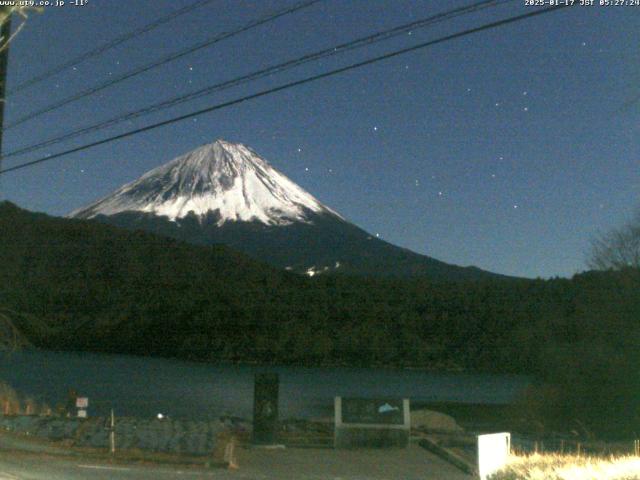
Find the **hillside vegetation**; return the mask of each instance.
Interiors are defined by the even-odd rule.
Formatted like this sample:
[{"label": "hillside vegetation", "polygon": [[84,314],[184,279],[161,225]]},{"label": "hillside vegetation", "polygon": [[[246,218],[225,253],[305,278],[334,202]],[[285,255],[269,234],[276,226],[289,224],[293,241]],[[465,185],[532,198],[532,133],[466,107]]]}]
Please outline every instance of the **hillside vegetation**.
[{"label": "hillside vegetation", "polygon": [[0,306],[43,323],[24,332],[32,343],[43,348],[141,354],[211,361],[266,362],[270,363],[412,366],[434,369],[531,374],[541,382],[528,398],[525,413],[557,426],[577,417],[595,430],[623,434],[639,431],[640,379],[637,372],[640,331],[640,273],[634,269],[613,273],[586,273],[569,280],[497,280],[479,282],[435,283],[423,279],[391,280],[335,276],[304,277],[271,268],[222,246],[198,247],[145,233],[122,230],[95,222],[55,218],[23,211],[10,203],[0,203]]}]

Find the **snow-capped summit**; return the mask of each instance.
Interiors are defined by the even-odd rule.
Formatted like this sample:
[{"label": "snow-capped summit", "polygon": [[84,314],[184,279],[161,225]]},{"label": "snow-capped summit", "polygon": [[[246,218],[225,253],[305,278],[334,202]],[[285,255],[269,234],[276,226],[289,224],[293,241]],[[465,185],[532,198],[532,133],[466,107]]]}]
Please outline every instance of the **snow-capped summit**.
[{"label": "snow-capped summit", "polygon": [[246,146],[219,140],[177,158],[153,170],[89,206],[70,213],[71,217],[91,219],[129,229],[146,231],[199,245],[223,244],[274,266],[311,277],[333,273],[373,276],[422,276],[435,280],[463,280],[492,278],[496,275],[475,268],[450,265],[390,244],[368,233],[340,216],[272,167]]},{"label": "snow-capped summit", "polygon": [[218,140],[194,150],[148,172],[137,180],[125,185],[110,195],[87,207],[71,212],[70,217],[90,218],[100,215],[108,216],[123,212],[143,212],[165,217],[172,221],[183,218],[192,213],[199,217],[214,215],[219,226],[226,222],[247,221],[257,221],[267,225],[286,225],[296,221],[309,222],[309,213],[338,215],[270,165],[245,145]]}]

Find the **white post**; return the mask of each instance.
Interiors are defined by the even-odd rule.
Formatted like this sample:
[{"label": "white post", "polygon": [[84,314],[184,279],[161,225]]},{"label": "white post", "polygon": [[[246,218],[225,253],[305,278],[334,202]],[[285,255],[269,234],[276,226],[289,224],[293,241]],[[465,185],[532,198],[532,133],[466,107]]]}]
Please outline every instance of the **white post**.
[{"label": "white post", "polygon": [[478,472],[481,480],[485,480],[493,474],[505,466],[509,458],[511,447],[511,437],[509,432],[502,433],[477,435],[478,457]]},{"label": "white post", "polygon": [[111,409],[110,430],[110,451],[113,456],[115,453],[115,418],[113,409]]}]

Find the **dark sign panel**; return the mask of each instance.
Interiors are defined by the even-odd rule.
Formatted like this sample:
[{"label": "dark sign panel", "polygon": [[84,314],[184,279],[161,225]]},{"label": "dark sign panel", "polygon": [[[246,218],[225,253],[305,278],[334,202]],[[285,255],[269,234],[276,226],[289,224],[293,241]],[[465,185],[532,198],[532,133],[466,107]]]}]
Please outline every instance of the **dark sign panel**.
[{"label": "dark sign panel", "polygon": [[278,374],[274,373],[260,373],[255,375],[254,394],[253,442],[260,444],[272,444],[276,442],[278,423],[278,403],[279,381]]},{"label": "dark sign panel", "polygon": [[404,408],[402,399],[374,399],[352,398],[342,398],[342,423],[390,425],[404,425]]}]

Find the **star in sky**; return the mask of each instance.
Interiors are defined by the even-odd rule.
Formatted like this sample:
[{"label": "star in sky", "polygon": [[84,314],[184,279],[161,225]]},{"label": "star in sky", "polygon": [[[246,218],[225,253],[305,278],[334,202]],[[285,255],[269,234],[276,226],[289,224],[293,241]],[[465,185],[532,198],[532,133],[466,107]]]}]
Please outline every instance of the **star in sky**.
[{"label": "star in sky", "polygon": [[[572,272],[582,266],[582,254],[575,254],[575,243],[588,240],[591,230],[604,229],[615,220],[603,214],[601,207],[622,217],[629,199],[617,194],[604,201],[570,183],[540,182],[539,188],[531,188],[529,178],[536,174],[526,167],[514,174],[516,157],[526,158],[529,165],[557,155],[562,163],[579,154],[584,167],[579,173],[596,186],[607,157],[614,158],[621,172],[616,178],[630,192],[635,175],[626,156],[634,154],[636,137],[624,133],[629,118],[600,119],[597,113],[612,102],[621,104],[632,95],[617,87],[633,76],[634,60],[617,54],[614,45],[621,45],[635,26],[623,15],[610,10],[579,13],[585,23],[563,21],[562,14],[551,15],[519,31],[527,47],[517,56],[508,41],[493,42],[485,35],[470,37],[475,56],[469,58],[462,42],[447,42],[423,55],[407,56],[328,81],[318,81],[313,89],[297,89],[299,102],[290,104],[291,115],[281,115],[281,94],[197,119],[113,143],[113,148],[97,148],[90,156],[92,165],[105,163],[114,166],[98,184],[87,165],[83,176],[79,165],[69,165],[63,201],[40,187],[47,175],[58,170],[60,162],[47,162],[19,182],[2,178],[2,196],[34,209],[60,215],[118,187],[136,171],[143,172],[214,137],[229,138],[270,154],[275,166],[301,174],[331,206],[350,215],[353,221],[375,233],[388,223],[389,241],[430,254],[506,273],[530,275]],[[210,61],[214,55],[225,61],[229,78],[257,69],[265,52],[280,52],[284,58],[295,58],[303,52],[325,49],[333,28],[345,29],[340,41],[351,39],[349,28],[363,29],[363,11],[331,1],[321,10],[308,10],[309,25],[293,15],[280,19],[282,29],[306,42],[292,45],[288,36],[266,35],[267,29],[241,35],[230,45],[220,45],[213,56],[184,59],[159,75],[140,76],[128,81],[127,88],[100,91],[83,107],[79,104],[45,117],[31,129],[6,131],[7,151],[37,142],[48,126],[82,124],[82,113],[95,108],[105,118],[122,114],[127,104],[155,102],[152,88],[142,96],[138,90],[142,84],[187,92],[219,73],[219,62]],[[540,242],[540,257],[534,262],[507,240],[504,255],[491,255],[492,249],[466,249],[466,242],[440,226],[467,224],[468,216],[455,217],[455,201],[465,201],[463,212],[491,218],[497,208],[517,219],[541,204],[541,218],[475,232],[487,246],[526,234]],[[410,208],[400,209],[404,218],[366,207],[369,194],[376,200],[384,195],[411,206],[422,192],[439,207],[426,213],[430,219],[407,234],[398,228],[416,213]],[[28,30],[13,46],[17,58],[37,58],[55,50],[63,54],[67,37],[56,35],[59,45],[46,45],[36,28]],[[411,14],[391,0],[377,2],[366,23],[386,22],[390,26],[406,23]],[[34,88],[8,103],[7,120],[34,106],[48,104],[46,89]],[[73,66],[49,83],[55,90],[92,79],[88,63]],[[570,124],[597,124],[597,134],[588,138],[588,149],[574,130],[556,134],[548,126],[561,116]],[[130,61],[127,49],[118,49],[101,64],[100,75],[118,76]],[[62,32],[91,48],[93,32],[70,17],[61,23]],[[11,72],[13,85],[41,74],[40,62],[24,62]],[[365,185],[374,182],[375,189],[349,189],[341,176],[371,167],[371,176],[357,179]],[[241,2],[229,2],[229,19],[250,20],[255,13]],[[564,221],[581,225],[556,239],[554,229],[539,229],[540,221],[555,224]],[[174,24],[176,49],[186,48],[194,39],[182,33],[183,21]],[[166,32],[140,37],[140,47],[153,49]],[[574,172],[563,163],[551,180],[570,181]],[[140,26],[140,18],[121,16],[123,32]],[[547,43],[565,37],[570,40],[561,51],[549,51]],[[301,67],[300,78],[325,70],[318,64]],[[620,15],[610,23],[621,28],[599,29],[605,15]],[[549,75],[569,80],[544,90]],[[148,145],[166,145],[168,153],[158,157]],[[145,119],[122,122],[129,129],[148,124]],[[206,18],[192,17],[195,26],[211,28]],[[527,131],[499,127],[517,124],[527,122]],[[418,156],[432,172],[415,170]],[[86,195],[81,191],[85,181],[98,191]],[[386,91],[391,77],[399,81],[400,88]],[[495,30],[495,38],[510,39],[507,31]],[[582,81],[584,89],[572,89],[564,85]],[[549,208],[562,198],[568,208]],[[309,111],[317,111],[312,124],[305,121]],[[334,117],[348,104],[349,116]],[[463,129],[456,130],[462,117],[470,119]],[[545,75],[537,75],[535,65],[544,65]],[[171,2],[138,1],[146,4],[165,3],[171,11]],[[310,24],[317,35],[304,37]],[[394,152],[394,162],[387,162],[386,152]],[[411,42],[409,29],[400,42]],[[579,63],[563,60],[577,54]],[[53,155],[65,147],[50,147]],[[328,168],[333,157],[338,170]],[[569,237],[573,243],[561,255]],[[590,47],[580,35],[589,34]],[[578,212],[570,218],[564,217],[567,211]],[[378,172],[390,181],[378,181]],[[417,82],[414,73],[425,72]],[[512,267],[522,257],[522,267]],[[100,22],[99,12],[90,21]]]}]

